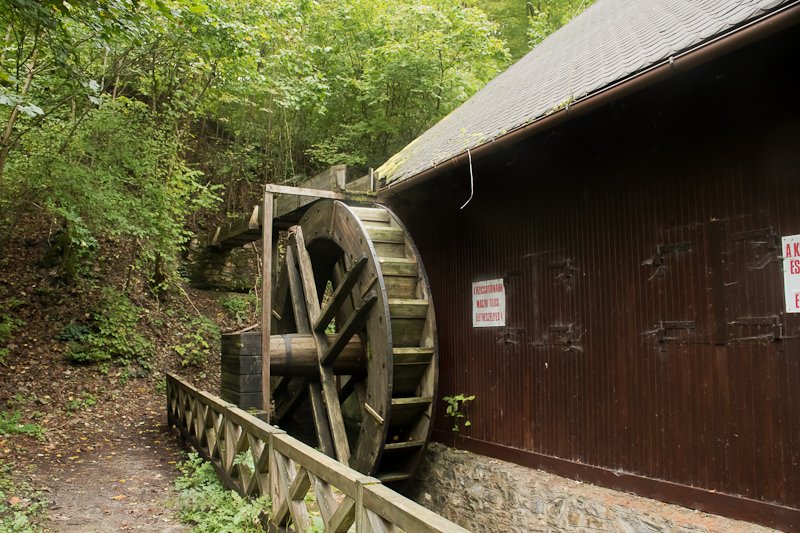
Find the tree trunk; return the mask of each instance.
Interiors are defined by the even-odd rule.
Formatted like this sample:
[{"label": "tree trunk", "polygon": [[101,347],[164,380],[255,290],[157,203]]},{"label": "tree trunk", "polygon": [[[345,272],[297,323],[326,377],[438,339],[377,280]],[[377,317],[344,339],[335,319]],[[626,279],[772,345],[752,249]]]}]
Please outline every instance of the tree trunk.
[{"label": "tree trunk", "polygon": [[[3,185],[4,168],[10,151],[11,141],[11,137],[13,133],[15,124],[19,114],[19,103],[13,107],[7,123],[0,140],[0,189]],[[35,49],[31,57],[30,63],[21,94],[23,98],[27,95],[31,85],[33,77],[38,53],[38,49]]]}]

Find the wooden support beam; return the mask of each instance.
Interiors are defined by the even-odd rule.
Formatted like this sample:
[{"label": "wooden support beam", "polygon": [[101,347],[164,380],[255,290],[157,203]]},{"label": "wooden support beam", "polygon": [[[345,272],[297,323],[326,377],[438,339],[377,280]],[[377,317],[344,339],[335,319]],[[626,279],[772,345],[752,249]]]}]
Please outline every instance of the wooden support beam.
[{"label": "wooden support beam", "polygon": [[[266,191],[275,194],[288,194],[297,196],[301,196],[317,198],[323,198],[341,200],[347,199],[345,193],[319,189],[315,189],[274,184],[266,184]],[[361,194],[366,194],[362,192]]]},{"label": "wooden support beam", "polygon": [[377,300],[377,295],[374,291],[370,291],[347,320],[331,345],[327,347],[320,360],[321,365],[328,367],[333,363],[351,339],[363,326],[367,314]]},{"label": "wooden support beam", "polygon": [[[335,165],[315,176],[299,184],[299,187],[305,189],[341,192],[345,190],[347,169],[346,165]],[[280,218],[284,215],[289,213],[296,212],[314,201],[317,198],[313,197],[294,195],[282,195],[276,200],[275,214],[276,218]]]},{"label": "wooden support beam", "polygon": [[[320,377],[323,397],[332,433],[337,460],[345,465],[349,465],[350,451],[347,439],[341,407],[339,403],[335,379],[332,368],[324,366],[320,363]],[[296,226],[291,230],[294,234],[294,245],[303,286],[306,305],[311,323],[316,323],[320,315],[320,309],[313,269],[307,249],[306,250],[302,227]],[[312,332],[317,345],[318,355],[321,359],[327,348],[327,341],[324,335],[316,332]]]},{"label": "wooden support beam", "polygon": [[272,228],[274,197],[272,193],[265,190],[263,204],[263,213],[262,236],[263,241],[262,252],[262,277],[261,336],[262,370],[262,408],[265,412],[266,422],[269,423],[271,412],[270,367],[270,341],[272,314],[272,295],[273,283],[272,270],[273,248],[273,233]]},{"label": "wooden support beam", "polygon": [[309,396],[311,404],[313,420],[318,439],[319,450],[330,457],[335,457],[335,451],[331,437],[330,427],[325,412],[325,408],[319,383],[309,383]]},{"label": "wooden support beam", "polygon": [[358,280],[359,275],[367,264],[367,256],[362,256],[345,274],[343,279],[339,283],[327,304],[321,312],[320,316],[314,326],[315,331],[323,333],[333,318],[336,312],[350,294],[350,292]]}]

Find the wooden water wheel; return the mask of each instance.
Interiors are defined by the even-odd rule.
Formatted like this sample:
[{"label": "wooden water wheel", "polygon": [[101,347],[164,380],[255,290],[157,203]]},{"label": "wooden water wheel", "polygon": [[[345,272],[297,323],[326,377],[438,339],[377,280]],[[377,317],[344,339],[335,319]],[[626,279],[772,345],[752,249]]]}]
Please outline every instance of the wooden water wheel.
[{"label": "wooden water wheel", "polygon": [[428,281],[417,251],[404,226],[392,212],[383,206],[354,207],[333,199],[315,202],[289,231],[284,260],[273,295],[274,331],[284,334],[270,336],[273,422],[293,434],[304,435],[324,452],[366,474],[374,475],[386,483],[401,483],[413,476],[429,438],[437,385],[437,355],[435,321]]}]

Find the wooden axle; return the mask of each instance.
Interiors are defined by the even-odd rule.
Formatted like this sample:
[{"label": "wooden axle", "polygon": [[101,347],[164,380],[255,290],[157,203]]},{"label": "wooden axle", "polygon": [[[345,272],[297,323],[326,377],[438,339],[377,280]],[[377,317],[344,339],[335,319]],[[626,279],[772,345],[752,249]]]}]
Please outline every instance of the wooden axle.
[{"label": "wooden axle", "polygon": [[[319,371],[318,355],[314,339],[311,334],[270,335],[270,373],[275,376],[318,377]],[[237,364],[236,358],[261,355],[261,335],[258,331],[232,336],[222,336],[223,370],[228,366]],[[333,364],[333,373],[340,375],[349,375],[363,373],[366,367],[365,353],[360,339],[356,334],[349,341]],[[329,342],[333,343],[337,335],[327,335]]]}]

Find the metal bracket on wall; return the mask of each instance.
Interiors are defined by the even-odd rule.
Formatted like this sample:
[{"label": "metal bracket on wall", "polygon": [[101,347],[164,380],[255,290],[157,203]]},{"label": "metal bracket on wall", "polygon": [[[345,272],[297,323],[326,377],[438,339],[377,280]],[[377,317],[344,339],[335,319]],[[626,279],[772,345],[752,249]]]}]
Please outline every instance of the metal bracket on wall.
[{"label": "metal bracket on wall", "polygon": [[548,333],[546,340],[531,343],[531,345],[538,348],[551,347],[560,347],[565,352],[583,352],[583,347],[579,344],[583,334],[577,334],[575,325],[573,323],[561,324],[556,323],[547,327]]},{"label": "metal bracket on wall", "polygon": [[732,338],[731,342],[755,341],[760,340],[767,340],[775,342],[781,341],[785,339],[781,317],[777,315],[771,315],[762,317],[741,317],[729,322],[730,326],[755,329],[757,331],[767,329],[764,333],[754,335]]},{"label": "metal bracket on wall", "polygon": [[691,242],[682,242],[678,243],[657,245],[655,254],[642,262],[642,266],[654,266],[655,268],[654,273],[648,278],[648,282],[656,277],[661,277],[665,274],[667,267],[665,256],[669,254],[676,254],[682,252],[691,250]]},{"label": "metal bracket on wall", "polygon": [[520,339],[524,333],[524,328],[506,327],[496,333],[495,336],[497,344],[510,345],[518,346],[521,342]]},{"label": "metal bracket on wall", "polygon": [[561,261],[555,262],[550,265],[549,268],[558,271],[554,277],[554,283],[559,284],[564,285],[567,289],[571,289],[573,284],[574,279],[579,270],[573,263],[572,258],[568,258]]},{"label": "metal bracket on wall", "polygon": [[658,325],[655,329],[642,333],[642,335],[654,336],[659,346],[661,352],[667,352],[667,342],[680,340],[682,338],[670,333],[683,330],[687,332],[695,329],[695,321],[659,321]]},{"label": "metal bracket on wall", "polygon": [[750,270],[761,270],[773,263],[777,263],[783,260],[781,250],[780,237],[771,226],[759,229],[751,230],[735,234],[731,237],[733,241],[745,241],[750,245],[750,249],[752,260],[748,261],[747,268]]}]

